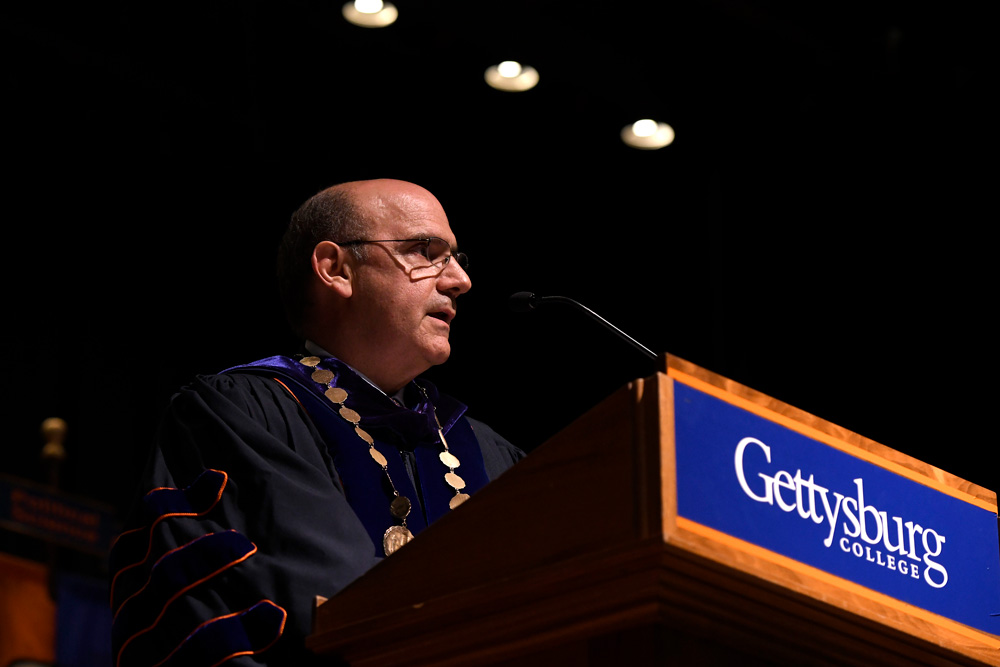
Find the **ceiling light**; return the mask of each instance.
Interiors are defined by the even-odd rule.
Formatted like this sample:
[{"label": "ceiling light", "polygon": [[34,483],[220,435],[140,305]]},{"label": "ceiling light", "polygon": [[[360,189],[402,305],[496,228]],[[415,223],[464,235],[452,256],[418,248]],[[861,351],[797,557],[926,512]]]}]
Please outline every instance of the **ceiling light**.
[{"label": "ceiling light", "polygon": [[354,2],[345,4],[342,10],[343,15],[347,21],[357,26],[375,28],[388,26],[398,18],[398,11],[391,3],[385,3],[381,0],[355,0]]},{"label": "ceiling light", "polygon": [[485,73],[485,80],[492,87],[499,90],[515,92],[530,90],[539,82],[538,72],[530,66],[523,66],[515,61],[504,61],[487,69]]},{"label": "ceiling light", "polygon": [[650,150],[662,148],[673,142],[675,135],[673,128],[668,124],[648,119],[642,119],[622,129],[621,134],[622,140],[631,147]]}]

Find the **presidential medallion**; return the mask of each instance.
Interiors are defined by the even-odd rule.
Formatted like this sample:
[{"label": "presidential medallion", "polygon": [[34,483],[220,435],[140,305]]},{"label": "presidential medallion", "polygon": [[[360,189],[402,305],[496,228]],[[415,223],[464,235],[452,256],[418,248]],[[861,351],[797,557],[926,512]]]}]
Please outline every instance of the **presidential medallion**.
[{"label": "presidential medallion", "polygon": [[385,533],[383,539],[383,546],[385,554],[389,556],[405,544],[413,539],[412,533],[404,526],[391,526]]}]

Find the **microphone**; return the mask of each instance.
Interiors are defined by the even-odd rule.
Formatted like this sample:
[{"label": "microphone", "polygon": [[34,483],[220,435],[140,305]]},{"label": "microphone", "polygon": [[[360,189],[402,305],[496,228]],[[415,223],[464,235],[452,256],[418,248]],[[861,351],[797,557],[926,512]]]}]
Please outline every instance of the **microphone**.
[{"label": "microphone", "polygon": [[611,331],[624,340],[641,353],[650,359],[655,361],[659,358],[654,352],[599,315],[591,309],[576,301],[567,297],[557,296],[540,297],[530,292],[516,292],[509,299],[509,306],[513,312],[528,312],[546,304],[560,303],[570,305],[586,314],[607,329]]},{"label": "microphone", "polygon": [[541,298],[530,292],[518,292],[511,295],[509,301],[509,305],[512,311],[517,312],[528,312],[535,309],[541,303]]}]

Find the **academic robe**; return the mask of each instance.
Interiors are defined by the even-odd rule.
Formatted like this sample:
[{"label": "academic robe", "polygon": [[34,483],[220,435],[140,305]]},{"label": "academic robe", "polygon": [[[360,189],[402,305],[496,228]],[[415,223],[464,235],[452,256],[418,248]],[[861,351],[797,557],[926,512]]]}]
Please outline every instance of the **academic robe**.
[{"label": "academic robe", "polygon": [[[309,665],[315,662],[303,643],[310,630],[314,596],[332,596],[385,557],[378,537],[394,520],[387,512],[392,493],[384,472],[369,455],[368,446],[322,397],[293,358],[276,357],[223,374],[199,377],[173,397],[162,424],[142,483],[146,492],[111,552],[111,603],[114,616],[113,645],[116,665],[215,665]],[[388,460],[391,484],[411,495],[414,507],[406,524],[416,534],[441,514],[441,493],[455,493],[440,481],[448,468],[433,460],[441,450],[432,403],[452,451],[461,450],[459,473],[471,482],[468,492],[495,478],[524,455],[487,426],[464,416],[465,406],[444,395],[423,379],[407,389],[407,402],[417,409],[402,408],[332,357],[322,363],[336,373],[334,384],[351,392],[346,404],[361,413],[362,425]]]}]

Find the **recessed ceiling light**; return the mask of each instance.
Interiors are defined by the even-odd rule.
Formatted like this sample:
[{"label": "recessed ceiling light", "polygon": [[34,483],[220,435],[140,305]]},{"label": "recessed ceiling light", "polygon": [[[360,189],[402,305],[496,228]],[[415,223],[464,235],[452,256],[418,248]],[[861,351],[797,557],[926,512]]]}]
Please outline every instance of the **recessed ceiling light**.
[{"label": "recessed ceiling light", "polygon": [[668,124],[648,119],[641,119],[621,130],[621,139],[628,145],[635,148],[650,150],[662,148],[673,142],[675,135],[673,128]]},{"label": "recessed ceiling light", "polygon": [[515,61],[504,61],[487,69],[485,73],[485,80],[492,87],[499,90],[514,92],[526,91],[534,87],[539,82],[539,74],[533,67],[523,66]]},{"label": "recessed ceiling light", "polygon": [[398,18],[398,12],[394,5],[378,0],[356,0],[343,6],[342,13],[346,20],[357,26],[375,28],[388,26]]}]

